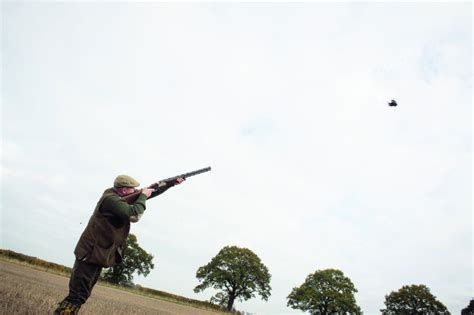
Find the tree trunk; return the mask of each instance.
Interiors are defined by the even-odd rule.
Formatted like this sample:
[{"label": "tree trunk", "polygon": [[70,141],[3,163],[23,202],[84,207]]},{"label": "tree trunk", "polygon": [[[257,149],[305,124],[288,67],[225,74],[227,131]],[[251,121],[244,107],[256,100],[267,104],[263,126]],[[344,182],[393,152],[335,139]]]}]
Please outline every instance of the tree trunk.
[{"label": "tree trunk", "polygon": [[230,294],[229,295],[229,299],[227,305],[227,309],[228,311],[232,311],[233,304],[235,300],[235,297],[233,293],[232,293]]}]

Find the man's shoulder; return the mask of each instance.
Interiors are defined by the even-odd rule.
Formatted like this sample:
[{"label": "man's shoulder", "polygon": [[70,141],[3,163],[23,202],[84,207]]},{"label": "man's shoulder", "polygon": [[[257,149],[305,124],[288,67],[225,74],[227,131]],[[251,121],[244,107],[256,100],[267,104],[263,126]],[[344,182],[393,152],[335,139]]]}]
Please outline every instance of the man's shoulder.
[{"label": "man's shoulder", "polygon": [[105,190],[102,195],[99,202],[101,205],[118,202],[122,200],[123,199],[113,188],[109,188]]},{"label": "man's shoulder", "polygon": [[103,199],[108,198],[121,198],[114,188],[107,188],[103,193],[101,198]]},{"label": "man's shoulder", "polygon": [[103,214],[105,213],[112,212],[112,210],[118,207],[123,199],[122,197],[115,192],[112,187],[112,189],[109,189],[105,190],[99,201],[99,212]]}]

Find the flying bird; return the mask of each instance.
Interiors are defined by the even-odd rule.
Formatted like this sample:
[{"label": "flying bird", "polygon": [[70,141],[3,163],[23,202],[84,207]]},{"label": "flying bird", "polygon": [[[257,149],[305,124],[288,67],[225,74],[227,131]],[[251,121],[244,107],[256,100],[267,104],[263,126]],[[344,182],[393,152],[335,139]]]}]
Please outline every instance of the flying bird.
[{"label": "flying bird", "polygon": [[391,100],[388,104],[390,106],[397,106],[398,105],[396,101],[395,100]]}]

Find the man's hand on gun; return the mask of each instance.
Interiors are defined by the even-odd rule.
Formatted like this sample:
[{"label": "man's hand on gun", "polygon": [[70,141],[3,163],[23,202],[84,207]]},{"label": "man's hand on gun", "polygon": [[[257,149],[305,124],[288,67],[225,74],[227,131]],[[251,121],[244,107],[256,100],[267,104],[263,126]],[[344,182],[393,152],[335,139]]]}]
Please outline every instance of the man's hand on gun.
[{"label": "man's hand on gun", "polygon": [[152,193],[156,191],[156,189],[150,188],[143,188],[141,191],[142,194],[146,195],[147,199],[148,198],[150,197]]},{"label": "man's hand on gun", "polygon": [[[147,196],[148,199],[150,197],[152,193],[156,191],[156,189],[147,187],[148,188],[143,188],[141,191],[141,193]],[[181,183],[185,181],[185,178],[180,177],[176,179],[175,185],[181,184]],[[167,184],[163,182],[165,185]]]}]

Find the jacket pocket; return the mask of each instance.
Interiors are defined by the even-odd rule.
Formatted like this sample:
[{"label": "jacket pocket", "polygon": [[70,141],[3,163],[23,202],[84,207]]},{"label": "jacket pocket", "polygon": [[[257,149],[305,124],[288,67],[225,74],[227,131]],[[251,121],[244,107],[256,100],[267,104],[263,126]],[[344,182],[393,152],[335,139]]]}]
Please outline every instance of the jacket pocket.
[{"label": "jacket pocket", "polygon": [[94,245],[91,252],[90,253],[89,257],[86,258],[86,262],[94,263],[103,267],[110,267],[116,264],[116,246],[112,243],[113,244],[108,247],[103,247],[98,244]]}]

